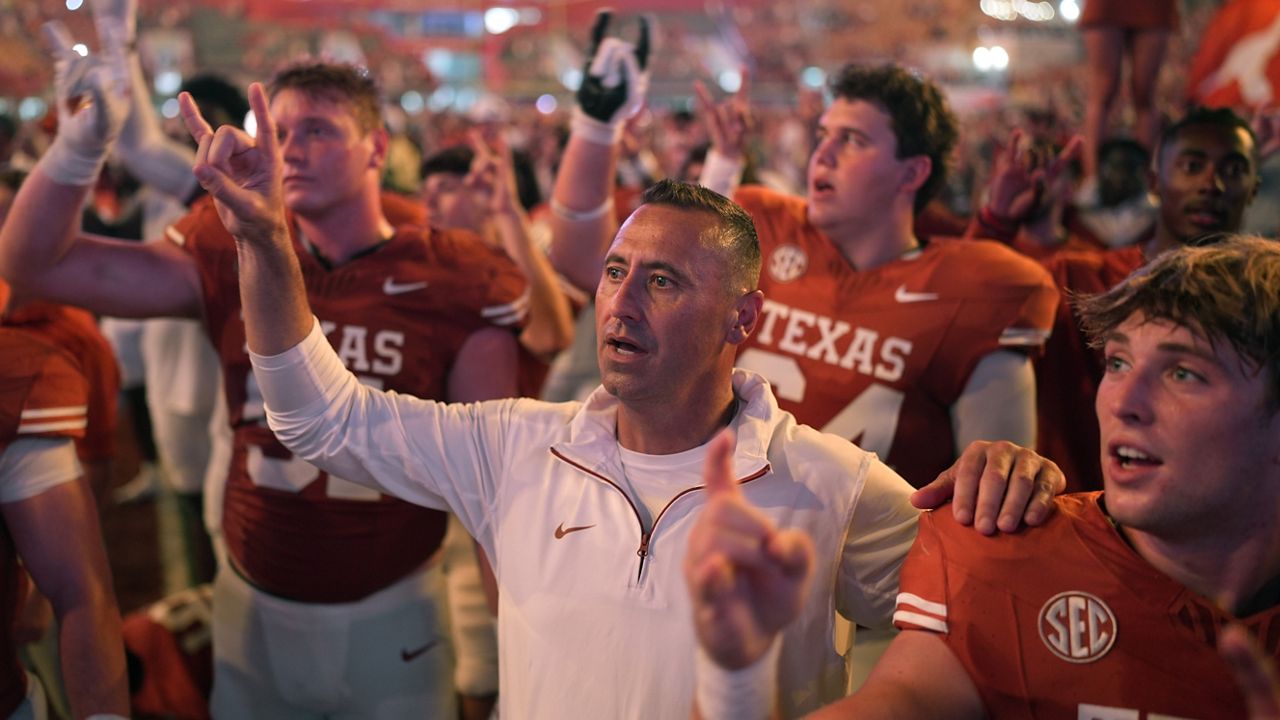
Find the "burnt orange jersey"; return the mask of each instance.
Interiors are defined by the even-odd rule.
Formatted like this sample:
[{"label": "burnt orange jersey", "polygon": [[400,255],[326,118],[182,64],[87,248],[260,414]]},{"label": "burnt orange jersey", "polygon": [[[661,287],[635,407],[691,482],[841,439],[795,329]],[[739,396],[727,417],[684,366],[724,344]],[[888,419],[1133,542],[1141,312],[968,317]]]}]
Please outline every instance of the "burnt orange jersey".
[{"label": "burnt orange jersey", "polygon": [[[251,371],[239,298],[236,249],[210,202],[203,202],[166,232],[170,240],[181,245],[195,258],[201,278],[206,328],[221,358],[230,419],[235,438],[224,503],[223,528],[231,559],[250,582],[269,593],[303,602],[349,602],[385,587],[422,564],[437,548],[444,532],[444,513],[411,505],[323,472],[292,456],[265,427],[262,399]],[[445,399],[448,375],[465,340],[477,330],[493,325],[519,330],[526,302],[524,281],[517,268],[498,251],[489,250],[473,235],[404,226],[384,245],[330,269],[294,238],[311,308],[344,364],[368,385],[434,399]]]},{"label": "burnt orange jersey", "polygon": [[[1230,619],[1207,598],[1201,597],[1153,568],[1130,548],[1103,512],[1101,492],[1060,496],[1056,512],[1044,526],[988,537],[956,523],[948,510],[922,514],[918,537],[903,567],[895,620],[898,628],[937,632],[968,671],[991,717],[1064,719],[1157,718],[1244,718],[1246,708],[1229,668],[1216,649],[1217,632]],[[1259,638],[1268,654],[1280,660],[1280,607],[1241,620]]]},{"label": "burnt orange jersey", "polygon": [[389,223],[395,227],[410,225],[418,227],[425,227],[429,223],[425,205],[421,201],[408,196],[393,192],[384,190],[381,194],[382,207],[383,213]]},{"label": "burnt orange jersey", "polygon": [[122,634],[126,649],[141,670],[141,679],[132,687],[131,704],[134,712],[147,717],[168,717],[183,720],[205,720],[210,717],[209,702],[213,671],[212,642],[212,589],[209,584],[181,591],[126,616],[123,621]]},{"label": "burnt orange jersey", "polygon": [[[24,438],[83,438],[87,421],[87,384],[74,359],[55,346],[24,330],[0,326],[0,454],[16,440]],[[26,692],[26,677],[17,656],[13,629],[17,611],[25,594],[25,573],[21,572],[15,547],[7,527],[0,521],[0,716],[9,717],[22,701]]]},{"label": "burnt orange jersey", "polygon": [[3,323],[32,333],[70,354],[76,361],[88,384],[88,423],[83,436],[77,440],[78,457],[85,462],[109,460],[115,456],[115,440],[117,416],[117,398],[120,387],[120,376],[113,350],[101,333],[93,316],[85,310],[65,305],[45,302],[34,302],[21,305],[16,311],[5,314]]},{"label": "burnt orange jersey", "polygon": [[59,437],[82,438],[86,429],[89,391],[85,377],[71,356],[39,336],[18,328],[0,327],[0,452],[15,440],[28,437],[55,438]]},{"label": "burnt orange jersey", "polygon": [[1102,489],[1099,430],[1094,402],[1102,375],[1101,354],[1090,347],[1074,313],[1073,295],[1102,293],[1116,285],[1146,261],[1140,246],[1132,246],[1100,253],[1061,253],[1046,259],[1047,267],[1064,294],[1056,315],[1053,333],[1036,365],[1038,428],[1038,451],[1058,463],[1066,476],[1069,491],[1089,491]]},{"label": "burnt orange jersey", "polygon": [[760,285],[765,297],[761,322],[738,356],[738,364],[768,377],[781,406],[807,425],[845,437],[879,456],[917,487],[932,480],[955,459],[951,410],[980,359],[1002,348],[1037,352],[1048,334],[1059,294],[1041,266],[994,242],[937,240],[891,263],[869,271],[855,271],[836,246],[806,220],[805,200],[758,188],[742,188],[735,198],[752,214],[760,238],[763,264]]}]

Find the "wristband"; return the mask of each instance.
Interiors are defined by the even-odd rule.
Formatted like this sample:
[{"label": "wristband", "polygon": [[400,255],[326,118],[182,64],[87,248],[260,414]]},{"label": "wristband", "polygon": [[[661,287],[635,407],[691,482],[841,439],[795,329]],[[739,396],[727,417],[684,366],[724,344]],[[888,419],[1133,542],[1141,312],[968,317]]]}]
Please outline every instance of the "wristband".
[{"label": "wristband", "polygon": [[60,134],[46,152],[37,165],[50,179],[61,185],[84,187],[95,184],[107,157],[107,148],[103,148],[101,154],[95,156],[74,148]]},{"label": "wristband", "polygon": [[713,148],[707,154],[698,180],[699,184],[730,199],[740,183],[745,163],[741,156],[733,157],[724,154]]},{"label": "wristband", "polygon": [[1003,235],[1012,235],[1016,233],[1018,229],[1018,223],[1015,219],[1002,216],[994,212],[989,205],[983,205],[979,212],[979,221],[983,224]]},{"label": "wristband", "polygon": [[609,146],[615,145],[621,138],[624,122],[612,123],[603,122],[588,115],[579,108],[574,108],[570,124],[571,135],[579,137],[594,144]]},{"label": "wristband", "polygon": [[777,676],[781,645],[780,636],[775,636],[769,648],[761,658],[747,667],[733,671],[725,669],[718,664],[699,645],[695,660],[696,700],[698,710],[703,720],[767,720],[773,712],[777,696]]},{"label": "wristband", "polygon": [[565,221],[580,222],[595,220],[600,218],[613,209],[614,202],[611,195],[604,203],[595,208],[583,211],[573,210],[561,204],[553,196],[549,203],[551,211],[558,217]]}]

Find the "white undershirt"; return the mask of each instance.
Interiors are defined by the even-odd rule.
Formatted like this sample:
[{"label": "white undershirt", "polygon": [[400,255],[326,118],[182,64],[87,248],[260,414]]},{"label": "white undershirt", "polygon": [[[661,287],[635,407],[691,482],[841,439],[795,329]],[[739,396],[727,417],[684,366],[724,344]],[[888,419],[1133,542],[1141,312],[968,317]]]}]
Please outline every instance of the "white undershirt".
[{"label": "white undershirt", "polygon": [[620,456],[624,472],[622,480],[623,488],[635,504],[641,516],[642,525],[646,534],[651,530],[655,518],[674,496],[682,491],[702,484],[703,468],[708,446],[705,444],[686,451],[665,455],[652,455],[635,452],[619,446]]}]

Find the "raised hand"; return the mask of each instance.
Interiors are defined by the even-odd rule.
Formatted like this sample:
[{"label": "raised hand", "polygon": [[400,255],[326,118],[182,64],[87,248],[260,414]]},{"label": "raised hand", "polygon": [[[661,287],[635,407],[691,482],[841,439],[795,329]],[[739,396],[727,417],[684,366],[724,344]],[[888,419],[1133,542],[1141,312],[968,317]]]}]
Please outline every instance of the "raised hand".
[{"label": "raised hand", "polygon": [[1079,154],[1083,147],[1083,138],[1074,135],[1056,157],[1024,147],[1022,130],[1015,130],[1004,150],[997,153],[992,176],[988,184],[987,208],[999,218],[1016,221],[1024,219],[1035,205],[1046,188],[1051,187],[1060,175]]},{"label": "raised hand", "polygon": [[638,40],[634,45],[615,37],[604,37],[613,13],[603,9],[597,15],[592,29],[590,46],[581,84],[577,92],[578,105],[573,121],[573,130],[600,144],[613,144],[617,139],[626,120],[638,113],[643,106],[649,85],[648,61],[650,50],[650,29],[648,19],[641,16]]},{"label": "raised hand", "polygon": [[1250,119],[1250,125],[1255,135],[1260,162],[1265,162],[1271,157],[1280,151],[1280,108],[1257,108],[1252,113]]},{"label": "raised hand", "polygon": [[747,501],[732,474],[731,461],[734,438],[730,431],[723,431],[711,442],[704,477],[708,501],[690,536],[685,563],[685,574],[693,605],[695,629],[701,646],[716,663],[730,670],[745,668],[764,656],[779,631],[799,614],[809,590],[814,559],[812,545],[807,535],[796,530],[778,530],[766,515]]},{"label": "raised hand", "polygon": [[468,143],[473,152],[473,159],[464,183],[468,190],[486,198],[489,211],[496,213],[506,212],[520,209],[512,152],[501,132],[490,134],[488,138],[478,130],[472,128],[467,137]]},{"label": "raised hand", "polygon": [[694,85],[698,108],[703,118],[713,150],[729,158],[738,158],[743,155],[748,134],[753,125],[749,95],[750,80],[747,68],[743,67],[740,71],[742,80],[739,89],[720,103],[715,102],[705,84],[697,80]]},{"label": "raised hand", "polygon": [[1240,624],[1232,624],[1223,628],[1218,640],[1218,650],[1231,667],[1239,687],[1245,697],[1248,720],[1280,720],[1280,683],[1277,679],[1274,663],[1261,650],[1256,639]]},{"label": "raised hand", "polygon": [[54,86],[59,124],[57,137],[41,162],[42,171],[56,182],[66,185],[87,186],[95,181],[107,156],[110,147],[122,128],[127,112],[127,105],[120,96],[126,90],[116,82],[115,75],[92,55],[81,55],[73,49],[75,42],[64,25],[56,20],[43,25],[43,34],[55,60]]},{"label": "raised hand", "polygon": [[996,531],[1013,532],[1024,522],[1030,525],[1039,525],[1049,517],[1054,497],[1066,488],[1066,479],[1056,464],[1032,451],[1006,441],[995,442],[975,441],[968,446],[952,466],[939,475],[937,479],[914,494],[910,501],[919,509],[933,509],[951,499],[954,517],[963,524],[973,524],[979,532],[989,535]]},{"label": "raised hand", "polygon": [[277,144],[276,127],[263,86],[258,82],[249,86],[249,100],[258,127],[256,138],[230,125],[220,126],[215,132],[203,117],[190,94],[184,92],[179,97],[180,111],[188,131],[198,146],[193,170],[198,181],[214,200],[221,220],[229,233],[240,242],[265,243],[287,236],[281,187],[282,163]]}]

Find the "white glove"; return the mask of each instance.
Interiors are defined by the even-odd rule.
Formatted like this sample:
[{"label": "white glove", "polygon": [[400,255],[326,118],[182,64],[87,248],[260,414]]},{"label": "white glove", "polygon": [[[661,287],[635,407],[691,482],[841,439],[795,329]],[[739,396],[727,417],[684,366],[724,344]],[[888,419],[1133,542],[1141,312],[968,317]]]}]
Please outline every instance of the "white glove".
[{"label": "white glove", "polygon": [[88,0],[105,63],[110,68],[114,75],[113,79],[120,88],[127,88],[130,84],[128,67],[125,63],[127,55],[135,50],[137,0]]},{"label": "white glove", "polygon": [[75,186],[87,186],[95,182],[114,139],[120,131],[127,112],[127,106],[122,95],[124,88],[116,84],[113,72],[90,56],[81,56],[73,49],[74,41],[63,24],[53,20],[43,26],[44,35],[52,50],[55,60],[55,99],[58,115],[58,133],[53,143],[39,163],[45,174],[58,183]]}]

